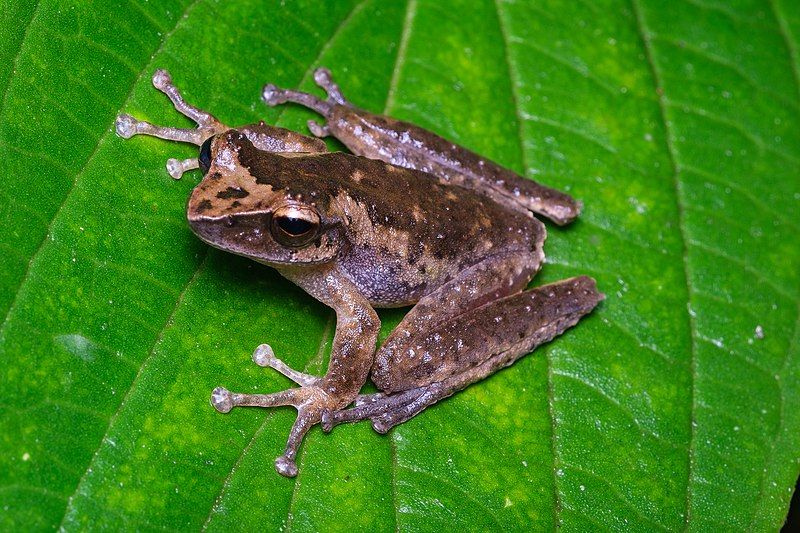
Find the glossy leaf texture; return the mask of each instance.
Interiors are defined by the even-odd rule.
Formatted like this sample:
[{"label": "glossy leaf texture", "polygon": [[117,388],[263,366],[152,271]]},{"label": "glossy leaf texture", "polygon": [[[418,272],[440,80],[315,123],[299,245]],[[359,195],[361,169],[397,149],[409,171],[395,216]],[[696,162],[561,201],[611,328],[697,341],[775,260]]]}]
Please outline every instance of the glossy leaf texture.
[{"label": "glossy leaf texture", "polygon": [[[347,529],[464,530],[775,530],[782,524],[800,466],[800,81],[798,59],[800,8],[795,0],[715,0],[485,1],[447,0],[296,2],[185,0],[105,4],[44,0],[38,3],[1,1],[0,51],[0,248],[0,529],[7,530],[343,530]],[[548,226],[547,263],[535,284],[582,274],[593,275],[608,298],[595,313],[556,341],[381,437],[366,424],[338,427],[328,436],[315,427],[302,446],[298,478],[284,479],[272,470],[295,414],[291,409],[215,412],[207,402],[213,386],[271,393],[291,384],[250,362],[250,352],[265,341],[293,366],[322,374],[335,322],[332,313],[268,268],[204,247],[189,231],[182,210],[197,173],[174,183],[163,170],[166,157],[192,157],[194,149],[153,139],[122,140],[113,133],[114,116],[121,111],[162,124],[188,124],[149,83],[155,68],[168,68],[189,99],[233,125],[263,120],[302,131],[311,114],[295,107],[267,108],[258,99],[264,82],[314,91],[313,68],[330,66],[347,96],[359,106],[418,123],[542,182],[570,191],[586,204],[581,220],[567,228]],[[384,336],[403,314],[383,312]]]}]

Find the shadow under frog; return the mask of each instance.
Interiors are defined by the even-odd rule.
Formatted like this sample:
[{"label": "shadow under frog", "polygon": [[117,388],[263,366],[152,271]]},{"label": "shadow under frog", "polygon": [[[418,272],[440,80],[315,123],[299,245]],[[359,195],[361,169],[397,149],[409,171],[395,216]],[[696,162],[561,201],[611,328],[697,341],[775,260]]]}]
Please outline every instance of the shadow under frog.
[{"label": "shadow under frog", "polygon": [[[383,434],[436,402],[497,371],[574,325],[603,299],[592,278],[581,276],[525,291],[525,287],[544,262],[545,228],[532,211],[563,225],[577,217],[581,206],[570,196],[527,179],[419,127],[357,109],[346,101],[326,69],[317,69],[314,80],[329,92],[327,101],[305,93],[265,86],[263,97],[270,106],[291,101],[310,107],[328,119],[325,125],[309,122],[315,136],[334,135],[356,155],[328,152],[323,141],[261,123],[229,129],[210,114],[185,102],[166,71],[156,71],[152,83],[171,99],[176,109],[197,123],[197,129],[159,127],[121,114],[115,128],[122,138],[142,134],[200,145],[199,157],[166,163],[169,173],[176,179],[189,169],[200,168],[205,176],[189,197],[187,216],[192,230],[211,246],[267,264],[336,312],[337,320],[328,371],[321,378],[289,369],[265,343],[256,349],[252,359],[261,366],[274,368],[300,386],[273,394],[239,394],[220,387],[212,391],[211,404],[222,413],[236,406],[293,406],[299,411],[284,452],[275,462],[279,474],[296,476],[296,453],[306,431],[317,422],[327,431],[339,423],[370,419],[375,430]],[[380,322],[373,308],[414,305],[380,347],[375,349]],[[369,376],[381,392],[358,394]]]}]

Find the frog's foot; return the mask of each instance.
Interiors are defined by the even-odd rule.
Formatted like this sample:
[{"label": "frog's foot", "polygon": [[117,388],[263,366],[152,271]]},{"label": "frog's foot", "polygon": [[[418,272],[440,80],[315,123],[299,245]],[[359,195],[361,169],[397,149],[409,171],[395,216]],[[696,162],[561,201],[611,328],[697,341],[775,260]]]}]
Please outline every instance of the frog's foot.
[{"label": "frog's foot", "polygon": [[[338,105],[350,106],[351,105],[343,96],[337,84],[333,81],[330,71],[325,68],[318,68],[314,73],[314,81],[327,92],[327,99],[323,100],[311,94],[287,89],[281,89],[272,84],[265,85],[262,94],[262,98],[267,105],[273,106],[289,102],[297,103],[313,110],[329,119],[334,108]],[[324,137],[331,134],[328,127],[315,121],[309,121],[308,126],[312,134],[318,137]]]},{"label": "frog's foot", "polygon": [[391,427],[411,418],[432,402],[425,398],[432,386],[427,386],[389,395],[379,393],[360,395],[356,398],[353,408],[333,411],[327,410],[322,412],[321,425],[323,431],[328,432],[334,427],[339,424],[371,419],[373,427],[376,431],[382,434],[388,432]]},{"label": "frog's foot", "polygon": [[332,134],[327,124],[321,124],[313,120],[309,120],[307,123],[308,128],[313,135],[319,138],[327,137]]},{"label": "frog's foot", "polygon": [[333,102],[323,100],[311,94],[289,89],[281,89],[273,84],[268,84],[264,86],[262,93],[262,99],[268,106],[274,106],[289,102],[297,103],[311,109],[325,117],[329,116],[334,106]]},{"label": "frog's foot", "polygon": [[259,366],[272,368],[296,383],[301,386],[312,386],[317,384],[320,380],[320,378],[294,370],[287,365],[281,360],[274,356],[274,352],[268,344],[262,344],[257,347],[252,356],[253,361]]},{"label": "frog's foot", "polygon": [[[225,131],[229,128],[223,124],[211,114],[187,103],[166,70],[159,69],[153,74],[152,81],[153,85],[169,97],[176,110],[198,124],[197,128],[193,129],[167,127],[155,125],[146,121],[140,121],[127,114],[120,114],[115,121],[116,132],[119,136],[127,139],[135,135],[149,135],[168,140],[189,143],[201,146],[205,140],[214,135]],[[196,158],[187,159],[182,161],[170,158],[166,166],[169,173],[174,179],[179,179],[185,171],[198,168],[198,162]]]},{"label": "frog's foot", "polygon": [[337,103],[341,105],[349,106],[351,105],[344,97],[338,85],[333,80],[330,70],[324,67],[320,67],[315,70],[314,75],[314,79],[317,85],[324,90],[325,90],[328,96],[328,101]]},{"label": "frog's foot", "polygon": [[290,432],[284,454],[276,458],[275,467],[278,473],[287,477],[293,477],[297,475],[296,457],[298,449],[304,436],[311,427],[320,421],[322,412],[329,409],[335,405],[335,401],[327,393],[317,386],[304,386],[271,394],[249,394],[233,393],[222,387],[218,387],[213,390],[210,401],[213,407],[221,413],[228,413],[233,407],[242,406],[269,407],[286,406],[293,406],[299,412]]}]

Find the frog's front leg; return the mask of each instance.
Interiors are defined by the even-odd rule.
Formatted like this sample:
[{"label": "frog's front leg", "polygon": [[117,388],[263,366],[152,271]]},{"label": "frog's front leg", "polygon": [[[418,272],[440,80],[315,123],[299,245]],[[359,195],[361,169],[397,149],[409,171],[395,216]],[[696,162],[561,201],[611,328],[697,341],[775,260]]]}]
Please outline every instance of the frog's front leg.
[{"label": "frog's front leg", "polygon": [[[115,121],[115,131],[121,137],[127,139],[136,135],[146,135],[173,141],[189,143],[202,147],[210,143],[211,138],[231,129],[210,113],[186,102],[167,70],[157,69],[152,76],[152,85],[167,95],[176,110],[196,123],[197,128],[180,128],[155,125],[147,121],[139,120],[128,114],[120,114]],[[266,125],[263,121],[258,123],[234,128],[249,138],[258,149],[273,152],[325,152],[326,147],[323,141],[295,133],[285,129]],[[199,157],[182,160],[171,158],[166,163],[167,172],[175,179],[180,179],[184,172],[201,167]]]},{"label": "frog's front leg", "polygon": [[218,411],[226,413],[236,406],[272,407],[289,405],[297,408],[298,415],[290,433],[284,453],[275,460],[276,470],[283,475],[293,477],[297,472],[296,459],[297,451],[306,432],[315,424],[320,422],[323,412],[341,410],[352,402],[365,382],[372,366],[376,340],[380,323],[376,313],[354,285],[334,267],[326,265],[321,267],[281,268],[280,272],[318,300],[334,309],[337,315],[337,324],[327,373],[320,378],[301,373],[291,369],[275,357],[271,350],[262,344],[252,356],[257,364],[273,368],[302,386],[271,394],[246,394],[232,393],[223,388],[214,389],[210,402]]},{"label": "frog's front leg", "polygon": [[[425,373],[415,373],[414,369],[422,367],[422,361],[411,358],[394,362],[400,368],[392,380],[383,385],[400,391],[390,394],[379,393],[359,397],[356,407],[338,412],[325,412],[321,425],[326,432],[339,423],[370,419],[376,431],[384,433],[393,427],[408,420],[429,406],[513,363],[519,358],[573,326],[603,299],[593,279],[581,276],[528,290],[490,302],[469,312],[420,331],[395,343],[393,350],[416,354],[436,353],[443,354],[443,363],[453,371],[451,376],[426,383]],[[409,377],[402,377],[408,371]]]},{"label": "frog's front leg", "polygon": [[[118,135],[126,139],[136,135],[148,135],[167,140],[189,143],[201,146],[205,140],[214,135],[225,131],[229,128],[222,123],[213,115],[186,102],[179,89],[175,86],[169,73],[163,69],[157,69],[152,76],[152,85],[168,96],[176,110],[196,123],[198,128],[192,129],[158,126],[148,122],[139,120],[127,114],[120,114],[115,121],[115,130]],[[167,162],[167,169],[172,178],[179,179],[183,173],[199,167],[197,158],[179,160],[171,158]]]}]

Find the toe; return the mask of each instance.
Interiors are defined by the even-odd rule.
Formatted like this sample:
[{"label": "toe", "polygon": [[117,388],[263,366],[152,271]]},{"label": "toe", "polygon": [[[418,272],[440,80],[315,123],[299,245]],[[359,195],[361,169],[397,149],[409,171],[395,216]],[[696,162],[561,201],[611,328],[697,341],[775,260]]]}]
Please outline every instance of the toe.
[{"label": "toe", "polygon": [[297,466],[294,460],[287,457],[284,455],[276,458],[275,463],[275,467],[277,472],[282,475],[286,477],[295,477],[298,471]]},{"label": "toe", "polygon": [[212,392],[210,400],[212,406],[218,411],[222,413],[227,413],[233,408],[233,402],[231,394],[228,390],[223,387],[217,387]]},{"label": "toe", "polygon": [[275,355],[273,350],[270,345],[266,344],[262,344],[257,347],[252,356],[254,363],[261,367],[266,367],[270,366],[270,363],[275,360]]}]

